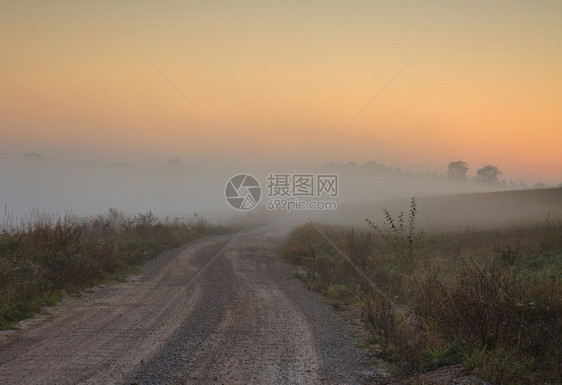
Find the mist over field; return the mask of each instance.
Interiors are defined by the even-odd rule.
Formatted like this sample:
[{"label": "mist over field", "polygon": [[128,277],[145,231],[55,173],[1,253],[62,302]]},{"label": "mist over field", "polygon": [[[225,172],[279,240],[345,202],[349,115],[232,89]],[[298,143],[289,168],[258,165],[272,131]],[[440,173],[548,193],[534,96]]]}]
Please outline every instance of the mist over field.
[{"label": "mist over field", "polygon": [[218,169],[210,171],[203,168],[189,166],[178,160],[152,165],[141,165],[125,162],[111,162],[95,161],[87,162],[54,160],[43,157],[28,159],[2,159],[0,166],[2,181],[0,188],[2,204],[7,206],[8,210],[18,215],[22,215],[32,209],[62,212],[71,210],[78,215],[91,215],[104,213],[109,208],[116,208],[128,213],[145,212],[151,210],[158,215],[184,216],[199,212],[212,213],[224,206],[224,183],[230,171]]},{"label": "mist over field", "polygon": [[[531,190],[524,182],[507,182],[491,184],[477,183],[469,177],[462,180],[451,179],[443,172],[414,172],[372,162],[357,164],[353,162],[338,164],[334,163],[321,166],[300,166],[295,164],[253,165],[189,164],[178,157],[162,161],[128,162],[83,161],[63,159],[36,153],[29,153],[18,157],[5,157],[0,159],[0,195],[5,217],[24,217],[34,211],[63,214],[71,212],[76,215],[96,215],[105,213],[111,207],[129,214],[150,212],[162,217],[188,217],[196,213],[214,221],[227,221],[247,215],[231,209],[225,198],[225,185],[232,176],[241,173],[248,173],[256,177],[261,185],[262,197],[258,211],[267,212],[269,174],[291,174],[295,171],[338,176],[337,210],[321,211],[269,210],[268,218],[282,217],[290,221],[317,220],[362,226],[365,218],[380,219],[385,208],[396,214],[407,209],[410,197],[417,197],[420,208],[419,224],[431,228],[493,225],[531,220],[544,220],[547,214],[557,216],[561,214],[562,200],[559,188]],[[548,187],[542,184],[535,188]]]}]

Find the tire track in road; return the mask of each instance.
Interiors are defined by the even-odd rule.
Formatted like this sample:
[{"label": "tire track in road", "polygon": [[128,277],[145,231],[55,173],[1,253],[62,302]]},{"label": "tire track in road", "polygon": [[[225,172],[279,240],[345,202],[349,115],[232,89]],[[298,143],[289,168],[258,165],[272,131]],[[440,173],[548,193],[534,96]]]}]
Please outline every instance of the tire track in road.
[{"label": "tire track in road", "polygon": [[[41,317],[22,330],[0,335],[0,383],[17,384],[270,384],[356,384],[381,382],[384,377],[361,350],[351,345],[352,335],[348,327],[318,295],[305,289],[292,275],[292,269],[276,255],[287,229],[264,225],[244,232],[234,239],[232,235],[208,237],[163,254],[146,265],[142,274],[125,283],[98,289],[81,300],[74,300],[49,316]],[[202,274],[196,275],[209,261],[213,261]]]},{"label": "tire track in road", "polygon": [[82,300],[74,300],[68,305],[48,316],[42,317],[28,328],[20,331],[4,333],[0,340],[0,383],[13,384],[61,384],[90,383],[94,384],[121,383],[142,362],[149,359],[158,352],[169,336],[173,335],[181,325],[181,321],[189,316],[200,299],[201,290],[196,284],[156,319],[155,316],[168,300],[174,296],[197,272],[196,268],[201,258],[226,243],[228,236],[204,238],[183,248],[167,252],[147,264],[142,275],[124,283],[99,289]]},{"label": "tire track in road", "polygon": [[292,268],[278,258],[277,251],[282,243],[284,231],[268,226],[248,231],[226,247],[224,254],[203,279],[203,297],[191,318],[185,321],[178,335],[170,340],[169,346],[130,379],[130,383],[143,384],[171,383],[176,384],[350,384],[379,383],[384,380],[385,374],[373,368],[370,359],[359,349],[351,345],[352,335],[346,324],[316,294],[305,289],[300,282],[292,276]]}]

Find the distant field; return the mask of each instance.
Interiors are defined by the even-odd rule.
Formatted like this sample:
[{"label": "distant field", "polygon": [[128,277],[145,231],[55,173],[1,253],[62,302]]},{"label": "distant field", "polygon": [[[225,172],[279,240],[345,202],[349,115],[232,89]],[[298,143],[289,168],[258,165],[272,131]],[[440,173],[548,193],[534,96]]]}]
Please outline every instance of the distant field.
[{"label": "distant field", "polygon": [[[425,229],[446,230],[462,230],[468,226],[489,228],[507,224],[519,224],[530,221],[535,222],[545,221],[548,214],[552,218],[562,218],[562,188],[545,189],[463,194],[426,197],[416,197],[418,204],[417,225]],[[382,218],[383,209],[388,209],[392,213],[398,215],[400,211],[408,211],[409,198],[396,199],[370,202],[343,202],[339,204],[337,211],[326,213],[316,219],[320,221],[329,223],[356,226],[364,226],[364,219],[369,218],[375,220]]]}]

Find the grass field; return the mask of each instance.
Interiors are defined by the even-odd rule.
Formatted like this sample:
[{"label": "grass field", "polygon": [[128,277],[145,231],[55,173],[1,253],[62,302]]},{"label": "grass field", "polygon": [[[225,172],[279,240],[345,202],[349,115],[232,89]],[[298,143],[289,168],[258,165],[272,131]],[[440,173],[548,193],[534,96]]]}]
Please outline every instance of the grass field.
[{"label": "grass field", "polygon": [[[455,195],[427,196],[416,197],[419,208],[416,220],[416,227],[434,231],[440,231],[463,230],[467,227],[491,229],[495,227],[523,223],[544,221],[548,212],[553,217],[562,217],[562,188],[544,189],[461,194]],[[388,209],[394,213],[407,209],[409,202],[409,198],[400,198],[388,200],[377,200],[376,194],[370,202],[340,202],[337,210],[317,217],[318,221],[339,225],[364,226],[364,218],[368,217],[382,225],[384,220],[382,214],[384,209]]]},{"label": "grass field", "polygon": [[128,219],[121,212],[112,209],[104,216],[83,218],[67,215],[58,217],[50,214],[34,213],[26,218],[16,220],[7,218],[0,234],[0,329],[12,328],[15,322],[34,315],[45,305],[54,305],[66,294],[77,294],[82,289],[103,282],[119,281],[135,270],[141,264],[164,250],[179,246],[193,239],[218,232],[225,232],[224,228],[210,225],[203,218],[197,217],[189,220],[171,219],[161,220],[150,213],[140,214]]},{"label": "grass field", "polygon": [[[429,370],[448,364],[461,363],[465,371],[470,371],[493,383],[561,383],[562,376],[562,217],[544,213],[541,219],[520,220],[496,226],[464,226],[453,230],[419,229],[417,222],[418,212],[424,210],[423,203],[413,200],[403,213],[384,211],[359,228],[313,223],[295,228],[288,237],[282,250],[282,256],[291,262],[306,267],[301,277],[311,289],[321,292],[336,305],[346,303],[360,307],[363,320],[370,332],[372,348],[377,354],[395,363],[397,372],[403,374]],[[525,192],[520,196],[496,194],[493,198],[526,201]],[[529,205],[549,206],[541,202],[528,202]],[[449,205],[452,198],[444,198],[444,205]],[[478,204],[474,195],[472,205]]]}]

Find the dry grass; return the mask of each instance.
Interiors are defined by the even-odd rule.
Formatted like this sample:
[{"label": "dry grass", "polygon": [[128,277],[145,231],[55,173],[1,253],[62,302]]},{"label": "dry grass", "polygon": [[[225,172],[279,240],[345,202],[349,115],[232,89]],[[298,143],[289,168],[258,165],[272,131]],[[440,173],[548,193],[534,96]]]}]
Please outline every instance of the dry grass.
[{"label": "dry grass", "polygon": [[[311,223],[295,229],[289,234],[281,254],[289,261],[305,266],[307,273],[302,277],[309,287],[335,299],[342,298],[361,307],[364,319],[372,334],[372,340],[380,344],[382,355],[396,364],[400,373],[429,370],[448,364],[463,363],[465,368],[494,383],[560,383],[562,378],[562,222],[550,218],[544,222],[488,230],[468,229],[463,232],[426,233],[410,231],[409,220],[394,217],[387,213],[386,226],[363,231]],[[367,282],[321,233],[325,234],[367,277],[373,285]]]},{"label": "dry grass", "polygon": [[151,213],[139,214],[132,218],[125,217],[121,212],[111,209],[107,215],[93,218],[81,218],[70,215],[59,216],[35,212],[25,218],[16,220],[8,217],[4,224],[0,237],[0,329],[10,328],[16,321],[35,315],[42,306],[55,304],[64,294],[77,294],[79,290],[103,281],[120,281],[139,265],[166,249],[176,247],[198,237],[224,230],[210,225],[203,219],[197,216],[191,220],[169,219],[160,220]]}]

